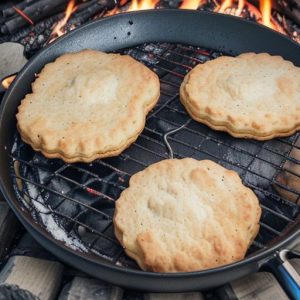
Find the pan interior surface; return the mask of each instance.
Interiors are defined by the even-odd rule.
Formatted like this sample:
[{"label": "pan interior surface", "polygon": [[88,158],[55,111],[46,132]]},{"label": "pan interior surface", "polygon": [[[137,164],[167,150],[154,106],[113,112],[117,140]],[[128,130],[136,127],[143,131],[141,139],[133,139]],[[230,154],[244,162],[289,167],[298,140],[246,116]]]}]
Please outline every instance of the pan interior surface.
[{"label": "pan interior surface", "polygon": [[[138,269],[135,263],[127,257],[115,238],[112,221],[115,201],[126,187],[131,176],[151,164],[170,157],[169,145],[175,158],[192,157],[198,159],[210,159],[238,172],[242,178],[245,185],[251,188],[259,198],[263,210],[260,232],[249,250],[247,255],[266,248],[273,240],[277,240],[298,215],[298,205],[284,199],[286,191],[293,194],[293,190],[283,185],[281,179],[284,174],[282,166],[292,159],[289,155],[294,148],[299,146],[298,133],[290,137],[263,142],[234,138],[225,133],[215,131],[191,119],[179,100],[179,86],[186,73],[196,65],[218,57],[223,54],[213,50],[179,44],[161,43],[149,43],[123,50],[120,53],[128,54],[145,64],[159,75],[161,84],[161,96],[159,102],[148,116],[145,128],[136,142],[117,157],[95,161],[89,164],[81,163],[67,164],[57,159],[48,159],[32,150],[29,146],[21,142],[17,133],[11,160],[12,173],[15,178],[15,191],[22,204],[29,209],[35,221],[51,233],[53,237],[64,242],[68,246],[76,250],[96,254],[116,265],[128,268]],[[17,184],[18,179],[22,181],[21,189]],[[163,138],[167,136],[167,144]]]},{"label": "pan interior surface", "polygon": [[[127,187],[130,176],[151,164],[169,157],[171,153],[163,138],[168,134],[167,140],[175,158],[190,157],[198,159],[210,159],[238,172],[246,186],[250,187],[258,196],[263,211],[260,232],[247,253],[249,259],[264,254],[273,247],[287,241],[287,237],[299,233],[299,207],[296,203],[299,199],[299,190],[289,187],[283,179],[287,176],[293,176],[298,179],[299,175],[293,171],[291,166],[297,166],[300,162],[294,155],[295,151],[300,151],[299,132],[287,138],[279,138],[264,142],[234,138],[225,133],[214,131],[192,120],[179,101],[179,87],[186,73],[196,65],[224,54],[233,55],[248,51],[265,52],[280,54],[300,66],[299,46],[278,35],[259,26],[252,28],[252,24],[225,17],[187,12],[167,12],[130,14],[84,26],[46,48],[24,68],[8,93],[1,107],[1,164],[8,167],[0,170],[2,189],[11,206],[21,219],[54,244],[69,251],[68,256],[87,257],[97,266],[107,265],[122,271],[139,270],[136,264],[128,258],[114,236],[112,220],[115,201],[123,190]],[[95,161],[90,164],[67,164],[57,159],[47,159],[22,142],[15,128],[15,112],[20,101],[30,90],[30,84],[33,80],[35,72],[39,72],[43,65],[53,60],[62,53],[80,50],[84,48],[91,48],[128,54],[146,65],[159,75],[161,86],[161,96],[158,104],[148,115],[145,128],[135,143],[117,157]],[[120,284],[128,284],[121,278],[113,278],[82,267],[89,274]],[[176,285],[168,290],[191,290],[193,286],[201,287],[201,283],[191,281],[190,285]],[[248,39],[234,35],[238,24],[242,24],[240,28],[248,28]],[[143,289],[164,290],[158,282],[148,286],[145,281],[138,286]],[[225,33],[214,40],[209,41],[210,35],[218,33],[225,25]],[[199,25],[199,36],[189,32],[195,24]],[[213,285],[224,283],[228,280],[223,276],[215,281]],[[213,24],[210,32],[203,41],[203,35],[208,30],[207,23]],[[182,25],[178,39],[174,32],[178,25]],[[160,29],[169,25],[168,33],[162,33]],[[4,124],[15,130],[4,131]],[[153,273],[139,271],[140,274],[152,275]],[[252,44],[256,37],[260,39],[259,43]],[[213,283],[202,283],[206,288]],[[262,41],[265,36],[270,38],[267,42]],[[149,24],[155,24],[150,32]],[[103,40],[99,40],[99,35],[103,36]],[[167,134],[180,128],[177,132]]]}]

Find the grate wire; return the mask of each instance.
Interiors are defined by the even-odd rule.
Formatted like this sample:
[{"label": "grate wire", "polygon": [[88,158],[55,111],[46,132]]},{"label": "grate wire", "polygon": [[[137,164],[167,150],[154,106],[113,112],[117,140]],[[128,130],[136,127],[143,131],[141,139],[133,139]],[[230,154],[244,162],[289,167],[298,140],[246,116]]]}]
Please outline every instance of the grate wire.
[{"label": "grate wire", "polygon": [[[89,252],[98,255],[114,264],[137,269],[137,265],[127,257],[114,236],[112,220],[115,201],[127,186],[130,176],[155,162],[169,157],[170,153],[178,158],[190,156],[200,159],[208,158],[238,172],[246,185],[254,190],[260,200],[262,210],[261,227],[259,234],[249,250],[250,255],[261,249],[265,249],[273,240],[284,236],[285,229],[293,224],[299,214],[299,206],[285,198],[284,194],[279,193],[275,186],[295,195],[299,198],[300,191],[285,185],[277,180],[279,174],[285,172],[299,179],[300,174],[285,165],[288,162],[298,166],[300,160],[290,155],[293,149],[300,149],[299,133],[287,138],[280,138],[265,142],[235,139],[224,133],[216,132],[192,120],[179,102],[179,86],[186,73],[196,65],[217,57],[223,53],[198,47],[165,43],[151,43],[120,51],[130,55],[145,64],[158,74],[161,84],[161,97],[157,106],[147,115],[145,129],[134,144],[117,157],[97,160],[90,164],[68,164],[56,159],[50,160],[35,152],[27,145],[23,144],[17,134],[11,157],[12,175],[15,179],[15,191],[22,205],[29,210],[36,223],[48,230],[39,216],[51,214],[59,227],[64,229],[67,235],[79,241]],[[35,202],[46,209],[38,210]],[[19,171],[14,170],[16,161],[19,165]]]}]

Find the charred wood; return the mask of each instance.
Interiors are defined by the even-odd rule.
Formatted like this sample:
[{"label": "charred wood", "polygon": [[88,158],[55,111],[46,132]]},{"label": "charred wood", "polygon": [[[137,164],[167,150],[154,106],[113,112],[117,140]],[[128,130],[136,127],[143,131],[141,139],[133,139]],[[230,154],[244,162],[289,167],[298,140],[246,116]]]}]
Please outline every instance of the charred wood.
[{"label": "charred wood", "polygon": [[[23,11],[31,20],[35,22],[48,17],[61,11],[66,5],[66,0],[41,0],[25,8]],[[21,28],[29,24],[27,20],[22,17],[17,15],[4,23],[1,27],[1,33],[4,34],[8,34],[8,33],[12,34]]]},{"label": "charred wood", "polygon": [[35,296],[30,292],[26,290],[21,289],[16,285],[0,285],[0,300],[13,300],[17,299],[24,300],[42,300]]},{"label": "charred wood", "polygon": [[33,239],[29,233],[25,233],[20,240],[16,247],[11,251],[10,256],[24,256],[33,257],[45,260],[50,260],[54,261],[57,259]]},{"label": "charred wood", "polygon": [[54,23],[63,18],[64,15],[65,14],[61,13],[59,14],[51,17],[36,24],[36,25],[24,28],[14,34],[10,36],[10,41],[15,42],[20,42],[25,45],[27,44],[21,40],[27,37],[31,34],[36,36],[41,34],[45,34],[46,35],[45,31],[47,30],[51,31],[51,27],[52,27]]},{"label": "charred wood", "polygon": [[287,2],[289,1],[283,0],[278,0],[276,6],[276,10],[277,10],[288,17],[292,20],[297,24],[300,25],[300,0],[294,0]]},{"label": "charred wood", "polygon": [[116,5],[116,2],[113,0],[99,0],[95,1],[91,1],[87,3],[82,4],[82,7],[84,4],[85,8],[80,9],[80,5],[77,11],[73,16],[71,20],[68,22],[68,26],[72,26],[72,25],[76,26],[80,25],[88,20],[98,13],[104,10],[109,10],[113,9]]},{"label": "charred wood", "polygon": [[[12,7],[8,7],[10,8],[6,8],[1,11],[0,14],[2,16],[5,18],[11,17],[12,16],[16,14],[16,10]],[[23,1],[15,5],[15,7],[21,10],[23,10],[29,5],[30,5],[36,1],[34,0],[23,0]]]},{"label": "charred wood", "polygon": [[[63,266],[58,262],[51,261],[34,258],[23,256],[14,256],[9,259],[0,274],[0,284],[1,288],[0,293],[0,299],[23,299],[36,299],[51,300],[55,298],[59,290],[63,271]],[[26,295],[28,298],[21,298],[22,295]],[[16,295],[16,297],[12,298],[12,294]],[[7,298],[3,298],[3,295]]]}]

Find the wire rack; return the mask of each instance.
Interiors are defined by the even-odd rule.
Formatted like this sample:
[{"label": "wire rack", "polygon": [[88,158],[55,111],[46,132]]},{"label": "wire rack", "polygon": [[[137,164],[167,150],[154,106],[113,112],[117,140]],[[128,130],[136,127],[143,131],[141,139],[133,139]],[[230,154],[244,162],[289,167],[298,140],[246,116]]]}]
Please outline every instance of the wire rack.
[{"label": "wire rack", "polygon": [[281,238],[289,228],[293,227],[299,214],[299,206],[300,186],[289,185],[286,179],[292,177],[294,181],[299,179],[300,171],[294,168],[300,164],[299,156],[292,154],[300,150],[299,134],[284,138],[279,138],[264,142],[234,138],[225,133],[214,131],[191,119],[179,101],[179,87],[186,73],[196,65],[217,57],[223,53],[197,47],[165,43],[151,43],[120,51],[133,57],[146,65],[159,75],[161,86],[161,95],[158,105],[148,114],[145,128],[135,143],[117,157],[95,161],[89,164],[67,164],[57,159],[50,160],[35,152],[27,145],[22,143],[17,132],[11,156],[12,175],[15,183],[15,192],[22,206],[29,211],[35,222],[46,229],[51,237],[64,241],[66,245],[78,251],[96,254],[114,264],[131,268],[137,268],[136,264],[128,258],[114,236],[112,219],[115,201],[127,186],[130,176],[151,164],[170,157],[180,158],[191,157],[198,159],[210,159],[238,172],[244,183],[254,191],[258,197],[262,208],[261,229],[256,239],[248,251],[248,255],[267,247],[273,242]]}]

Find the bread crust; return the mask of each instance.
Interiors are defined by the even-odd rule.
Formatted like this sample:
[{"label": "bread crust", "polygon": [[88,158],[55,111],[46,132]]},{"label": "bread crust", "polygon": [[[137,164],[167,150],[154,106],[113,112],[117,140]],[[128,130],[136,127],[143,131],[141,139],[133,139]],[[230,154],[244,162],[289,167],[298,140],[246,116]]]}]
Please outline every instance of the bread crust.
[{"label": "bread crust", "polygon": [[42,70],[32,85],[32,93],[26,95],[18,108],[17,119],[17,127],[24,142],[30,144],[34,150],[41,151],[47,158],[59,158],[68,163],[81,162],[90,162],[98,158],[104,158],[118,155],[135,141],[145,126],[145,117],[158,101],[160,93],[160,86],[158,76],[149,69],[129,56],[116,54],[108,54],[93,50],[85,50],[75,53],[68,53],[61,56],[52,63],[47,64]]},{"label": "bread crust", "polygon": [[127,189],[123,191],[117,202],[113,221],[116,237],[123,246],[127,254],[134,259],[143,270],[158,272],[188,272],[212,268],[231,263],[244,258],[246,252],[259,230],[259,222],[261,211],[258,200],[253,191],[243,185],[237,173],[208,160],[198,161],[192,158],[163,160],[148,167],[132,176]]},{"label": "bread crust", "polygon": [[197,66],[187,74],[180,88],[180,100],[192,118],[216,130],[225,131],[237,138],[252,138],[258,140],[267,140],[277,137],[283,137],[291,135],[300,129],[300,68],[296,67],[290,62],[279,56],[272,56],[266,53],[246,53],[235,57],[224,56]]}]

